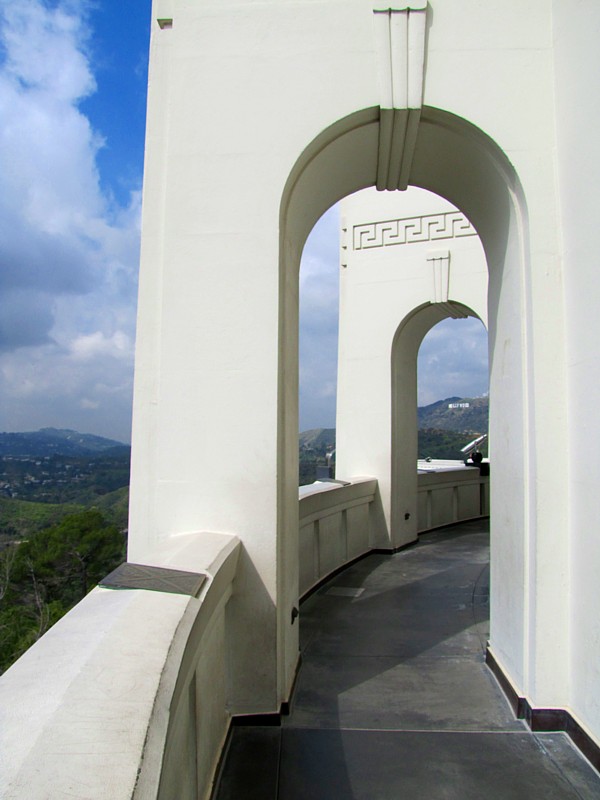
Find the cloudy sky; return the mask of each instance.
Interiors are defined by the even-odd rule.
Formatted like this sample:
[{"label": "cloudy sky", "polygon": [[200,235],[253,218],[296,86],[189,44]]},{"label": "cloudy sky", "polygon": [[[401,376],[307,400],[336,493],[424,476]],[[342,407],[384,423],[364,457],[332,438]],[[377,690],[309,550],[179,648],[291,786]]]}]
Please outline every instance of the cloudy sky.
[{"label": "cloudy sky", "polygon": [[[135,318],[150,0],[0,0],[0,368],[0,431],[35,430],[44,426],[67,427],[129,442],[130,432]],[[305,249],[301,279],[303,293],[301,333],[301,429],[335,425],[335,350],[337,335],[337,212],[333,209],[318,224]],[[483,336],[459,337],[457,345],[434,331],[422,348],[421,403],[456,394],[481,394],[486,388],[485,344]],[[465,370],[466,347],[471,352],[473,367]]]}]

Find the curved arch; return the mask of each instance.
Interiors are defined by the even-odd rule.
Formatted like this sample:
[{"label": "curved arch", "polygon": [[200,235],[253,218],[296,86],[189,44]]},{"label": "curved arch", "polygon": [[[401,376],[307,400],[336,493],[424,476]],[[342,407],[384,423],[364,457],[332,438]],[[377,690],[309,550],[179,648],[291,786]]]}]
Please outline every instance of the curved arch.
[{"label": "curved arch", "polygon": [[[416,308],[403,319],[396,330],[391,351],[391,430],[392,434],[391,453],[391,542],[403,542],[415,537],[417,533],[417,474],[416,467],[418,451],[417,390],[417,355],[424,337],[438,323],[450,316],[449,309],[442,304],[426,303]],[[452,305],[460,315],[480,318],[472,309],[460,303],[452,301]]]},{"label": "curved arch", "polygon": [[[449,112],[423,106],[409,183],[436,193],[450,201],[468,217],[480,235],[489,271],[488,300],[488,331],[490,379],[490,436],[495,450],[491,505],[502,510],[503,545],[494,555],[493,564],[501,574],[526,570],[525,539],[535,501],[535,487],[527,478],[534,473],[526,432],[527,400],[529,396],[531,335],[527,328],[529,299],[527,275],[528,261],[527,208],[517,174],[499,145],[473,124]],[[285,186],[280,207],[278,431],[278,528],[280,575],[293,575],[297,568],[297,542],[298,300],[298,271],[302,249],[309,231],[324,211],[345,195],[376,184],[380,109],[375,107],[357,111],[331,125],[311,142],[294,165]],[[523,591],[496,598],[496,626],[507,639],[523,641],[526,599]],[[284,609],[294,604],[295,580],[280,585]],[[387,537],[395,547],[416,538],[416,531],[405,530],[401,536]],[[285,663],[295,663],[295,642],[288,640],[281,645],[289,656]],[[280,641],[286,638],[282,624]]]},{"label": "curved arch", "polygon": [[[470,122],[447,111],[423,106],[409,184],[431,191],[445,198],[461,209],[474,225],[492,256],[499,252],[493,241],[499,228],[506,230],[511,206],[519,218],[519,235],[523,235],[527,219],[524,195],[518,176],[502,149],[486,134]],[[306,238],[322,214],[341,198],[376,184],[380,109],[376,106],[355,112],[329,126],[308,145],[293,166],[283,191],[280,212],[280,241],[282,258],[294,254],[297,268]]]}]

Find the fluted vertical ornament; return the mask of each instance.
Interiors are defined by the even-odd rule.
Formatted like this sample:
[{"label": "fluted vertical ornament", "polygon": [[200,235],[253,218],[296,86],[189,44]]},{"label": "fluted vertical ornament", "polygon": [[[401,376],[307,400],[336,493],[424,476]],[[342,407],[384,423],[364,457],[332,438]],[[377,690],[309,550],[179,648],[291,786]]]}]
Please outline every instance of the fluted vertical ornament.
[{"label": "fluted vertical ornament", "polygon": [[397,8],[386,7],[376,2],[373,8],[376,46],[378,59],[380,92],[380,125],[377,179],[376,185],[378,190],[406,189],[408,184],[422,106],[425,51],[427,0],[413,0],[407,4]]}]

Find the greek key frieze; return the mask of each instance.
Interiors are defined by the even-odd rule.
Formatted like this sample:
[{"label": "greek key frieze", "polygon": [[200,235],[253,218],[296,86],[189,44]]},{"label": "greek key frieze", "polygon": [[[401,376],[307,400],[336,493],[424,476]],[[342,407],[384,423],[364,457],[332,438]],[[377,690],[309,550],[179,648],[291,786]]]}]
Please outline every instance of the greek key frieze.
[{"label": "greek key frieze", "polygon": [[353,227],[353,248],[357,250],[454,238],[477,235],[476,231],[467,218],[460,212],[456,211],[423,216],[361,224]]}]

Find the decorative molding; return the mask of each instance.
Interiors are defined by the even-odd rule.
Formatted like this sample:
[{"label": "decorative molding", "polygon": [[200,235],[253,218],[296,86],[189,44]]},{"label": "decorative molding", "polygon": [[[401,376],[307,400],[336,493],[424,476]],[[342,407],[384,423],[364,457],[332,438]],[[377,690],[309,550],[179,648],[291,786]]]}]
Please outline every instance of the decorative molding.
[{"label": "decorative molding", "polygon": [[377,175],[376,185],[379,190],[407,189],[420,119],[423,94],[426,30],[426,0],[414,0],[397,8],[383,7],[378,2],[373,6],[375,43],[377,55],[380,92],[380,122]]},{"label": "decorative molding", "polygon": [[429,251],[427,255],[427,262],[431,264],[433,289],[431,303],[442,306],[450,318],[457,319],[463,319],[469,316],[468,312],[461,306],[449,299],[450,279],[450,250],[440,250],[438,251]]},{"label": "decorative molding", "polygon": [[433,282],[432,303],[448,303],[449,297],[450,263],[450,250],[442,251],[430,251],[427,255],[427,262],[431,264]]},{"label": "decorative molding", "polygon": [[456,238],[477,235],[476,230],[462,212],[457,211],[421,216],[361,224],[353,226],[353,250],[360,250],[399,245]]}]

